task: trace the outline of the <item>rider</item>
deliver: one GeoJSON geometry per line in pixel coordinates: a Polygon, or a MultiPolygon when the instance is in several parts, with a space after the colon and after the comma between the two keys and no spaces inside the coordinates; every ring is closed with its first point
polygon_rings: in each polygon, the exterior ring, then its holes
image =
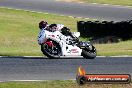
{"type": "Polygon", "coordinates": [[[44,34],[44,30],[48,28],[48,22],[44,21],[40,21],[39,23],[39,27],[40,31],[38,37],[38,43],[40,46],[43,42],[45,36],[42,34],[44,34]]]}
{"type": "MultiPolygon", "coordinates": [[[[64,35],[66,36],[70,36],[74,39],[73,40],[77,42],[78,40],[71,32],[69,28],[68,27],[64,27],[64,25],[60,24],[52,24],[48,25],[48,22],[44,21],[41,21],[39,24],[40,32],[38,38],[41,37],[43,36],[41,35],[45,32],[42,30],[47,30],[53,32],[58,30],[59,31],[64,35]]],[[[39,44],[43,44],[41,43],[43,42],[38,40],[39,44]]],[[[43,38],[42,39],[43,41],[43,38]]]]}

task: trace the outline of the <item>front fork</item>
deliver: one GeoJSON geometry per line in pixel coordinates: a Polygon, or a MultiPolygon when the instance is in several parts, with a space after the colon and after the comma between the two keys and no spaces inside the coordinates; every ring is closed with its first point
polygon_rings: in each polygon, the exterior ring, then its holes
{"type": "Polygon", "coordinates": [[[86,49],[89,50],[89,51],[93,49],[92,44],[91,44],[88,42],[84,42],[80,41],[77,45],[78,47],[82,49],[86,49]]]}

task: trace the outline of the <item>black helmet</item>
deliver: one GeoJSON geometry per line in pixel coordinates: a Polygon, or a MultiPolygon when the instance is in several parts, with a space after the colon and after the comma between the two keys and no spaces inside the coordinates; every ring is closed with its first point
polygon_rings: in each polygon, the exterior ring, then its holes
{"type": "Polygon", "coordinates": [[[45,21],[40,21],[39,23],[39,27],[40,29],[44,28],[49,24],[45,21]]]}
{"type": "Polygon", "coordinates": [[[57,24],[52,24],[48,27],[52,28],[53,27],[57,27],[57,24]]]}
{"type": "Polygon", "coordinates": [[[52,24],[50,25],[49,26],[49,31],[52,31],[53,32],[57,30],[57,24],[52,24]]]}

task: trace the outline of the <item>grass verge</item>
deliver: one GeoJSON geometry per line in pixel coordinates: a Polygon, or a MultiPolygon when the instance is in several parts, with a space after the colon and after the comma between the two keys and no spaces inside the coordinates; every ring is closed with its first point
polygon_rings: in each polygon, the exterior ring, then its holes
{"type": "Polygon", "coordinates": [[[75,81],[61,81],[57,80],[59,81],[51,81],[37,82],[10,82],[0,83],[0,88],[132,88],[132,83],[130,84],[86,84],[82,86],[78,85],[75,81]]]}
{"type": "MultiPolygon", "coordinates": [[[[72,29],[72,31],[76,31],[77,27],[75,26],[78,24],[76,24],[78,20],[85,20],[87,19],[75,18],[74,18],[66,16],[59,16],[54,14],[40,13],[26,11],[20,10],[16,10],[4,8],[0,8],[0,55],[5,56],[43,56],[43,55],[41,52],[40,47],[37,43],[37,36],[39,31],[38,27],[38,23],[42,20],[46,20],[50,23],[59,23],[63,24],[68,27],[72,29]]],[[[98,53],[98,55],[108,56],[115,55],[132,55],[132,42],[130,39],[129,41],[119,42],[121,43],[109,44],[97,44],[95,45],[97,49],[98,53]]],[[[87,42],[87,39],[81,38],[81,40],[86,40],[87,42]]]]}
{"type": "Polygon", "coordinates": [[[45,20],[49,22],[49,24],[52,23],[59,23],[64,24],[72,29],[72,31],[76,31],[76,24],[77,20],[81,20],[83,19],[74,18],[66,16],[59,16],[54,14],[40,13],[25,11],[20,10],[16,10],[4,8],[0,8],[0,55],[4,55],[13,56],[11,55],[17,56],[36,55],[42,55],[39,45],[37,43],[37,36],[39,32],[38,25],[38,24],[41,20],[45,20]]]}
{"type": "Polygon", "coordinates": [[[105,4],[118,5],[131,6],[132,6],[132,0],[57,0],[59,1],[63,1],[72,2],[70,1],[75,2],[81,2],[92,3],[96,3],[105,4]]]}
{"type": "Polygon", "coordinates": [[[132,55],[132,41],[130,40],[128,41],[123,41],[118,43],[106,44],[95,44],[96,49],[97,47],[98,55],[111,56],[125,55],[132,55]]]}

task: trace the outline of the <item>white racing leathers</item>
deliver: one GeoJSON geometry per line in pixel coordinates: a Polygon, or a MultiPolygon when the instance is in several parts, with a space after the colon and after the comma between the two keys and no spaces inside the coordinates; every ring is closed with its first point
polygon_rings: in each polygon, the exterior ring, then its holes
{"type": "Polygon", "coordinates": [[[41,29],[40,30],[40,31],[38,35],[38,44],[40,45],[44,42],[45,34],[45,30],[44,32],[45,28],[41,29]]]}
{"type": "MultiPolygon", "coordinates": [[[[47,27],[40,29],[40,31],[38,35],[38,44],[41,45],[45,40],[44,41],[45,37],[45,31],[47,27]]],[[[57,28],[56,31],[60,31],[64,26],[63,24],[57,24],[57,28]]]]}

